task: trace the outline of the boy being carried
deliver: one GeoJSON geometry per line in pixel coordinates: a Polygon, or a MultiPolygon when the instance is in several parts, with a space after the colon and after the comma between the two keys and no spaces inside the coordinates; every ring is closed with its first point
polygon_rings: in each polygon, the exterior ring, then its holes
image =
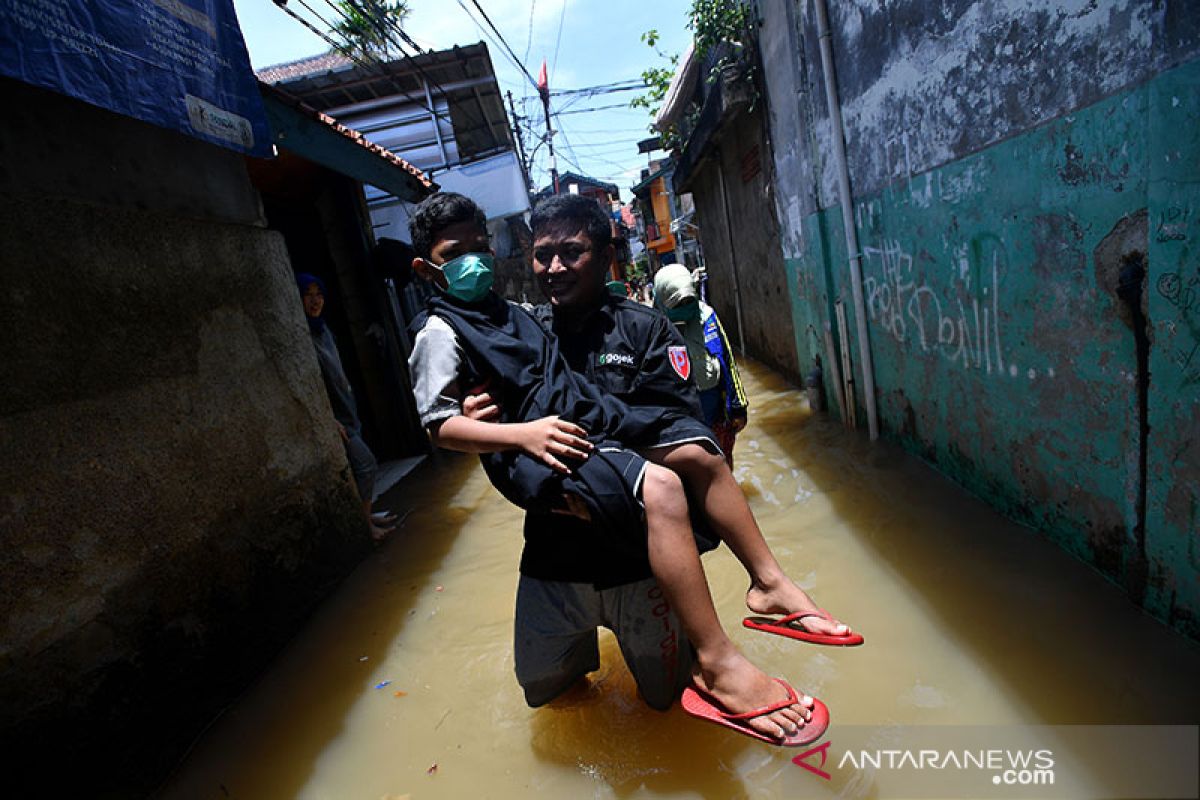
{"type": "MultiPolygon", "coordinates": [[[[741,492],[703,423],[663,409],[630,408],[572,373],[558,353],[556,341],[526,312],[490,292],[490,249],[483,215],[469,198],[443,193],[424,201],[412,221],[415,271],[437,287],[413,349],[412,368],[419,410],[437,445],[466,452],[499,454],[484,461],[493,484],[509,499],[524,508],[546,509],[598,518],[614,537],[647,530],[646,538],[629,544],[648,550],[651,567],[696,649],[695,690],[685,691],[685,709],[773,743],[799,745],[818,739],[828,722],[827,710],[816,700],[798,698],[792,688],[760,672],[734,647],[717,619],[690,526],[686,496],[679,476],[693,489],[711,523],[752,576],[746,604],[758,614],[817,614],[811,599],[786,576],[765,543],[741,492]],[[500,424],[463,417],[458,388],[487,378],[506,416],[500,424]],[[650,464],[628,447],[641,447],[650,464]]],[[[828,634],[854,644],[847,627],[823,618],[828,634]]]]}

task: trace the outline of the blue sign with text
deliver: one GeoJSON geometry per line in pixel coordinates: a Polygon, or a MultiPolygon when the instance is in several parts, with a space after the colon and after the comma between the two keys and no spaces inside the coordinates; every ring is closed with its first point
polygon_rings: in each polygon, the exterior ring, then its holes
{"type": "Polygon", "coordinates": [[[53,90],[107,109],[251,155],[271,156],[270,129],[231,0],[0,0],[0,74],[53,90]]]}

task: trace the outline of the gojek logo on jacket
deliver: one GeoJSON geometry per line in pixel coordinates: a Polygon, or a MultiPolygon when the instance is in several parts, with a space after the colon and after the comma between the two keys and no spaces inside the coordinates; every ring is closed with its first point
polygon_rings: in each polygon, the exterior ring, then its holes
{"type": "Polygon", "coordinates": [[[598,366],[621,366],[632,367],[636,366],[633,356],[629,354],[615,353],[603,353],[598,356],[598,366]]]}

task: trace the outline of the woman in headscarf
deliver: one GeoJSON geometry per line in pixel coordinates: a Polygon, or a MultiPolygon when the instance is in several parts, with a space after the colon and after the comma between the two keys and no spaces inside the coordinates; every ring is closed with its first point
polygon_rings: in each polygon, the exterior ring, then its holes
{"type": "Polygon", "coordinates": [[[372,539],[379,541],[394,528],[395,516],[385,512],[372,514],[372,500],[378,465],[373,454],[361,436],[361,425],[353,392],[342,365],[334,338],[322,318],[325,300],[325,286],[321,279],[311,274],[299,273],[294,276],[302,298],[304,310],[327,393],[370,528],[372,539]]]}
{"type": "Polygon", "coordinates": [[[737,433],[746,426],[748,404],[731,348],[714,309],[700,300],[691,274],[684,265],[672,264],[663,267],[655,274],[653,287],[656,305],[670,318],[685,340],[691,365],[691,377],[699,392],[705,421],[713,430],[731,468],[733,464],[733,449],[737,433]]]}

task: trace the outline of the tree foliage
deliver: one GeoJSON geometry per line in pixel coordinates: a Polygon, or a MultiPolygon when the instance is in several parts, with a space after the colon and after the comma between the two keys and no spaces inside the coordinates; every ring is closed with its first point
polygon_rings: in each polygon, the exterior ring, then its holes
{"type": "MultiPolygon", "coordinates": [[[[650,66],[640,74],[647,87],[647,92],[631,101],[630,106],[634,108],[645,108],[652,118],[656,117],[669,88],[679,62],[680,54],[668,54],[658,47],[660,35],[656,29],[652,29],[642,34],[641,40],[654,50],[658,57],[667,62],[667,66],[650,66]]],[[[669,147],[675,143],[676,138],[673,128],[669,130],[657,131],[652,122],[649,127],[650,132],[659,132],[663,138],[664,147],[669,147]]]]}
{"type": "MultiPolygon", "coordinates": [[[[753,18],[750,9],[739,0],[693,0],[688,15],[687,28],[694,32],[694,59],[704,59],[710,51],[725,43],[732,45],[730,54],[723,55],[714,66],[709,78],[710,82],[715,80],[721,69],[737,61],[746,47],[751,35],[753,18]]],[[[660,36],[656,29],[651,29],[642,35],[642,40],[662,59],[668,62],[669,66],[651,66],[642,72],[642,77],[648,88],[646,93],[630,102],[631,107],[647,109],[652,117],[657,117],[678,66],[679,54],[668,55],[658,47],[660,36]]],[[[662,131],[665,147],[678,142],[678,131],[672,125],[669,130],[662,131]]]]}
{"type": "Polygon", "coordinates": [[[341,20],[334,25],[331,32],[347,50],[357,55],[387,58],[400,53],[398,27],[410,15],[410,8],[405,0],[334,0],[333,4],[338,10],[341,20]]]}
{"type": "Polygon", "coordinates": [[[649,109],[653,116],[661,104],[668,90],[680,58],[679,54],[667,54],[658,47],[659,34],[655,28],[642,34],[641,40],[654,50],[659,57],[667,61],[669,66],[659,67],[653,66],[642,71],[641,76],[647,87],[647,93],[630,101],[631,107],[649,109]]]}
{"type": "Polygon", "coordinates": [[[728,43],[740,50],[744,45],[751,28],[751,15],[749,9],[738,0],[694,0],[689,15],[688,28],[693,31],[695,39],[695,57],[702,60],[714,48],[724,43],[728,43]]]}

